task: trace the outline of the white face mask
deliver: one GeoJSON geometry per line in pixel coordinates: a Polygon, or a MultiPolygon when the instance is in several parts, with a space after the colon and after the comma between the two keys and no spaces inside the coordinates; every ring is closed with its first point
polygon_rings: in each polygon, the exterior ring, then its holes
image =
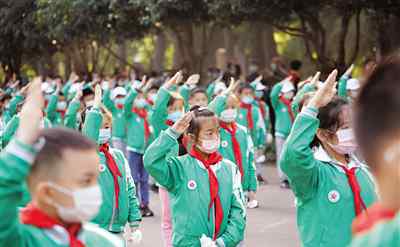
{"type": "Polygon", "coordinates": [[[60,111],[66,110],[67,106],[67,103],[64,101],[59,101],[57,104],[57,110],[62,110],[60,111]]]}
{"type": "Polygon", "coordinates": [[[117,98],[115,99],[114,100],[115,104],[120,105],[124,104],[125,100],[124,98],[117,98]]]}
{"type": "Polygon", "coordinates": [[[150,96],[149,94],[149,98],[154,104],[155,100],[156,102],[157,94],[151,94],[150,96]]]}
{"type": "Polygon", "coordinates": [[[251,104],[253,101],[254,100],[253,97],[247,96],[243,96],[242,98],[241,96],[241,101],[246,104],[251,104]]]}
{"type": "Polygon", "coordinates": [[[217,139],[205,140],[201,140],[201,144],[196,146],[203,152],[209,154],[216,152],[220,146],[220,138],[218,137],[217,139]]]}
{"type": "Polygon", "coordinates": [[[111,137],[111,129],[109,128],[102,128],[104,129],[100,129],[98,140],[98,143],[101,144],[105,144],[105,143],[109,142],[109,141],[111,137]]]}
{"type": "Polygon", "coordinates": [[[68,223],[75,223],[89,221],[95,217],[98,213],[102,202],[102,194],[99,185],[97,184],[93,186],[85,188],[73,190],[73,191],[62,187],[53,183],[49,183],[50,186],[58,191],[67,195],[73,198],[74,203],[74,207],[69,208],[62,206],[55,202],[52,203],[56,208],[59,216],[62,220],[68,223]]]}
{"type": "Polygon", "coordinates": [[[222,120],[224,122],[230,123],[235,121],[237,117],[237,109],[227,109],[221,112],[220,120],[222,120]]]}
{"type": "Polygon", "coordinates": [[[330,144],[331,147],[337,152],[341,154],[350,154],[356,151],[357,147],[353,131],[353,130],[349,128],[347,129],[342,129],[337,131],[336,134],[338,139],[338,143],[336,145],[330,144]]]}

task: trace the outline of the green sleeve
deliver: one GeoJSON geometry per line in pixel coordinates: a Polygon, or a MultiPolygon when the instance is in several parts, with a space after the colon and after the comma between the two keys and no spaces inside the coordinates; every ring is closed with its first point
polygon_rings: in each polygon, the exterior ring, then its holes
{"type": "Polygon", "coordinates": [[[129,212],[128,221],[130,226],[133,227],[138,227],[142,218],[139,206],[139,202],[136,195],[136,189],[134,181],[131,174],[130,168],[128,162],[122,153],[121,154],[122,157],[125,162],[124,165],[126,172],[126,176],[128,189],[129,207],[129,212]]]}
{"type": "Polygon", "coordinates": [[[6,147],[16,132],[18,128],[19,124],[19,119],[18,115],[15,115],[7,124],[3,133],[3,137],[2,141],[3,147],[6,147]]]}
{"type": "Polygon", "coordinates": [[[126,99],[125,98],[124,107],[124,114],[126,118],[129,118],[132,114],[132,105],[134,101],[138,94],[137,90],[133,89],[131,90],[130,90],[126,99]]]}
{"type": "Polygon", "coordinates": [[[51,96],[45,111],[46,113],[47,118],[51,121],[49,122],[55,123],[57,115],[57,110],[58,96],[55,94],[51,95],[51,96]]]}
{"type": "Polygon", "coordinates": [[[65,115],[64,121],[64,125],[65,127],[73,129],[77,129],[77,117],[78,111],[80,108],[80,101],[72,100],[74,101],[71,101],[68,107],[67,111],[65,115]]]}
{"type": "Polygon", "coordinates": [[[215,83],[210,83],[208,87],[207,88],[206,92],[208,96],[209,100],[210,101],[211,101],[214,93],[215,83]]]}
{"type": "Polygon", "coordinates": [[[69,81],[63,86],[62,91],[63,95],[67,98],[67,97],[69,93],[69,91],[73,83],[71,82],[73,81],[69,81]]]}
{"type": "Polygon", "coordinates": [[[184,84],[180,87],[179,88],[179,92],[181,96],[182,96],[184,100],[185,110],[188,111],[189,109],[189,104],[188,100],[189,102],[190,92],[190,88],[185,84],[184,84]]]}
{"type": "Polygon", "coordinates": [[[243,240],[246,223],[246,211],[244,203],[244,195],[242,190],[241,181],[241,176],[236,166],[232,169],[233,175],[233,187],[231,199],[231,206],[228,217],[228,222],[225,230],[223,234],[218,238],[216,242],[218,246],[224,246],[231,247],[236,246],[243,240]]]}
{"type": "Polygon", "coordinates": [[[144,166],[147,171],[160,185],[164,187],[170,192],[174,192],[179,190],[179,186],[183,183],[183,179],[180,175],[184,173],[180,171],[182,168],[178,160],[174,157],[168,157],[171,152],[175,150],[175,148],[178,144],[177,139],[179,135],[175,133],[170,129],[166,129],[168,130],[162,132],[156,140],[149,146],[144,155],[143,162],[144,160],[144,166]]]}
{"type": "Polygon", "coordinates": [[[99,110],[95,108],[91,110],[86,112],[86,116],[84,124],[83,123],[82,133],[90,139],[96,143],[98,143],[99,132],[102,124],[103,118],[99,110]]]}
{"type": "Polygon", "coordinates": [[[274,85],[271,91],[270,96],[272,107],[275,109],[273,110],[277,109],[278,103],[279,105],[279,96],[283,85],[282,83],[278,83],[274,85]]]}
{"type": "Polygon", "coordinates": [[[225,106],[227,97],[228,96],[220,94],[222,95],[219,95],[212,100],[209,105],[208,108],[212,111],[218,116],[220,116],[221,112],[225,110],[225,106]]]}
{"type": "Polygon", "coordinates": [[[344,99],[347,99],[347,82],[349,78],[348,76],[343,76],[339,79],[338,88],[338,96],[344,99]]]}
{"type": "Polygon", "coordinates": [[[257,134],[256,143],[254,144],[257,149],[264,148],[265,148],[266,142],[266,133],[267,133],[266,129],[265,122],[259,109],[258,107],[258,116],[256,124],[256,136],[257,134]]]}
{"type": "Polygon", "coordinates": [[[153,113],[151,114],[150,121],[154,129],[154,135],[157,136],[159,135],[161,131],[166,129],[168,127],[165,123],[166,120],[168,115],[167,110],[168,103],[170,99],[170,94],[168,90],[162,87],[158,91],[157,95],[156,100],[154,103],[153,109],[153,113]]]}
{"type": "Polygon", "coordinates": [[[103,102],[105,106],[111,113],[115,113],[116,109],[114,108],[116,108],[114,103],[111,99],[110,94],[111,96],[111,91],[108,89],[104,91],[103,100],[103,102]]]}
{"type": "Polygon", "coordinates": [[[317,162],[314,158],[313,152],[310,145],[316,134],[319,124],[319,120],[316,118],[317,110],[310,108],[304,108],[300,114],[299,114],[294,123],[290,134],[287,139],[282,151],[281,166],[282,171],[288,176],[293,190],[296,196],[304,200],[310,199],[314,194],[317,189],[318,170],[318,166],[317,162]]]}
{"type": "Polygon", "coordinates": [[[22,225],[20,222],[18,214],[19,214],[18,206],[23,204],[23,195],[25,191],[25,182],[30,171],[36,152],[33,148],[14,139],[0,155],[0,215],[1,219],[0,226],[0,240],[3,246],[27,246],[25,241],[22,229],[22,225]]]}
{"type": "Polygon", "coordinates": [[[292,110],[295,116],[296,117],[299,112],[300,104],[300,103],[303,99],[305,94],[306,94],[310,92],[315,91],[316,89],[315,87],[309,84],[305,84],[303,88],[300,89],[294,98],[292,102],[292,110]]]}
{"type": "Polygon", "coordinates": [[[252,191],[257,191],[257,185],[256,168],[254,158],[254,145],[250,135],[246,134],[247,135],[248,151],[247,149],[248,154],[248,158],[247,162],[249,162],[249,166],[248,164],[249,170],[249,175],[248,173],[249,179],[249,190],[252,191]]]}

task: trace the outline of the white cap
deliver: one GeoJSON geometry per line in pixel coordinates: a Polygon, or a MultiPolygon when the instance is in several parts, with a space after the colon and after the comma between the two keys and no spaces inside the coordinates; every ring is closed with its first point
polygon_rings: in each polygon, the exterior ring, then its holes
{"type": "Polygon", "coordinates": [[[214,95],[216,95],[227,89],[226,85],[224,84],[226,83],[221,82],[217,82],[215,83],[214,92],[213,91],[214,95]]]}
{"type": "Polygon", "coordinates": [[[295,88],[291,82],[289,81],[284,81],[281,90],[282,93],[287,93],[295,90],[295,88]]]}
{"type": "Polygon", "coordinates": [[[346,89],[349,90],[355,90],[359,89],[361,85],[360,86],[360,81],[357,79],[351,78],[353,79],[349,79],[347,82],[346,89]]]}
{"type": "Polygon", "coordinates": [[[118,96],[126,96],[127,94],[127,92],[125,88],[121,87],[117,87],[112,91],[111,98],[111,99],[115,99],[118,96]]]}
{"type": "Polygon", "coordinates": [[[266,85],[265,87],[261,82],[257,82],[257,84],[255,86],[255,90],[257,91],[261,91],[266,89],[266,85]]]}
{"type": "Polygon", "coordinates": [[[43,84],[42,82],[41,88],[42,92],[44,92],[46,94],[50,94],[54,92],[54,90],[52,86],[49,84],[51,83],[45,82],[43,84]]]}

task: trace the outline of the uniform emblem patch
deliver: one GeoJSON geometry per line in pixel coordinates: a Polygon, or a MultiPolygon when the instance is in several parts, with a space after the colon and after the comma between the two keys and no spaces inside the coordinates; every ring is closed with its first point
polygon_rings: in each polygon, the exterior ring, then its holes
{"type": "Polygon", "coordinates": [[[340,199],[340,194],[337,190],[333,190],[329,192],[328,195],[328,200],[333,203],[335,203],[339,201],[340,199]]]}
{"type": "Polygon", "coordinates": [[[100,164],[99,166],[99,170],[100,172],[104,172],[106,168],[104,164],[100,164]]]}
{"type": "Polygon", "coordinates": [[[189,180],[188,184],[187,185],[188,189],[193,190],[195,190],[197,186],[197,183],[193,180],[189,180]]]}
{"type": "Polygon", "coordinates": [[[226,147],[228,146],[228,142],[226,141],[222,141],[221,144],[221,146],[225,148],[226,147]]]}

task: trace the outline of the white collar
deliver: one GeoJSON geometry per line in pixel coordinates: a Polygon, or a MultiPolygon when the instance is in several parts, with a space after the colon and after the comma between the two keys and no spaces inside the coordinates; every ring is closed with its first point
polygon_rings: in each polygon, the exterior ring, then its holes
{"type": "MultiPolygon", "coordinates": [[[[314,149],[314,158],[322,162],[328,163],[332,165],[339,170],[339,171],[344,172],[343,168],[341,167],[344,165],[337,161],[332,159],[324,149],[321,145],[319,147],[314,149]]],[[[354,167],[361,167],[365,166],[362,162],[358,160],[356,156],[353,154],[351,154],[350,157],[350,162],[347,166],[348,169],[350,169],[354,167]]]]}
{"type": "MultiPolygon", "coordinates": [[[[210,165],[212,172],[213,170],[214,174],[216,174],[216,171],[219,170],[220,166],[221,168],[221,161],[216,164],[211,166],[210,165]]],[[[197,162],[197,163],[202,169],[207,170],[203,163],[199,160],[193,157],[191,158],[194,158],[197,162]]]]}

